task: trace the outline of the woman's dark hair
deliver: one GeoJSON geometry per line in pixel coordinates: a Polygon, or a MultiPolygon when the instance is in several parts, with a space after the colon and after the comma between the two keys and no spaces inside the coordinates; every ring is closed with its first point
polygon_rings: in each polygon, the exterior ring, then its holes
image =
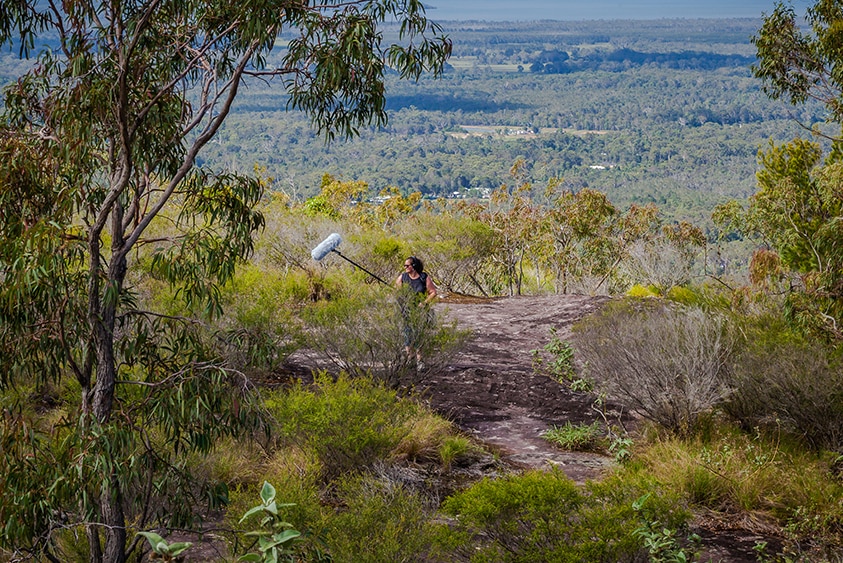
{"type": "Polygon", "coordinates": [[[422,274],[424,267],[423,262],[415,256],[411,256],[407,259],[411,261],[411,263],[413,268],[417,273],[422,274]]]}

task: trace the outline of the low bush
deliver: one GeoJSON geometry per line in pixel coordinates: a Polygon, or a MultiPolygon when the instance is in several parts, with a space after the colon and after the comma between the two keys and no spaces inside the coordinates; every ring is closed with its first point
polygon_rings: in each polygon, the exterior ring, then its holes
{"type": "Polygon", "coordinates": [[[743,522],[756,522],[766,526],[775,525],[790,533],[794,541],[814,540],[839,547],[843,541],[843,483],[834,479],[829,469],[830,461],[827,457],[807,452],[797,443],[757,434],[750,434],[720,425],[706,438],[683,440],[672,438],[655,441],[636,455],[639,471],[643,470],[694,504],[743,522]]]}
{"type": "Polygon", "coordinates": [[[664,498],[658,494],[655,482],[632,478],[626,482],[611,478],[599,483],[590,483],[582,490],[559,470],[537,471],[495,479],[486,479],[447,499],[443,505],[444,512],[455,519],[439,540],[439,545],[461,559],[474,562],[570,562],[576,561],[605,562],[642,561],[643,542],[633,534],[642,524],[642,513],[634,507],[635,501],[649,492],[646,515],[647,521],[658,521],[664,526],[678,530],[688,517],[686,512],[673,508],[679,505],[676,498],[664,498]]]}
{"type": "Polygon", "coordinates": [[[635,284],[624,294],[628,297],[637,298],[659,297],[659,289],[651,286],[646,286],[639,284],[635,284]]]}
{"type": "Polygon", "coordinates": [[[265,481],[260,490],[257,504],[254,500],[238,521],[238,526],[246,526],[246,531],[240,538],[248,540],[234,549],[235,553],[247,551],[236,560],[263,563],[269,563],[309,561],[326,563],[332,561],[324,547],[321,537],[316,537],[309,531],[301,531],[289,521],[286,513],[291,508],[296,507],[294,503],[285,502],[284,491],[277,491],[273,485],[265,481]]]}
{"type": "Polygon", "coordinates": [[[802,438],[809,446],[843,452],[843,362],[831,356],[830,351],[820,342],[810,342],[790,332],[774,322],[758,323],[745,329],[746,339],[734,361],[730,383],[736,390],[725,405],[725,410],[747,430],[757,426],[781,428],[802,438]]]}
{"type": "Polygon", "coordinates": [[[369,475],[360,475],[343,480],[339,487],[338,495],[343,506],[329,521],[326,539],[334,563],[358,563],[407,562],[424,561],[434,538],[434,528],[422,498],[399,483],[381,480],[369,475]]]}
{"type": "Polygon", "coordinates": [[[293,313],[302,303],[307,301],[309,289],[306,276],[299,274],[282,275],[281,271],[249,264],[239,269],[233,280],[222,289],[222,298],[225,312],[214,324],[215,341],[221,352],[231,365],[251,376],[257,376],[277,370],[289,354],[300,347],[302,335],[300,323],[293,313]]]}
{"type": "Polygon", "coordinates": [[[417,414],[408,420],[405,425],[407,432],[392,452],[396,459],[408,460],[414,462],[424,462],[435,461],[438,457],[438,452],[444,441],[455,432],[452,423],[432,412],[420,410],[417,414]]]}
{"type": "Polygon", "coordinates": [[[702,274],[701,248],[704,244],[703,234],[700,230],[695,241],[694,235],[678,237],[665,234],[676,231],[666,228],[654,238],[636,240],[629,245],[626,258],[621,265],[631,279],[644,281],[648,285],[658,289],[658,293],[662,294],[672,287],[685,285],[702,274]]]}
{"type": "Polygon", "coordinates": [[[143,281],[141,295],[141,308],[158,309],[175,318],[191,318],[192,329],[214,357],[222,359],[229,366],[255,379],[277,370],[287,357],[302,345],[302,325],[294,313],[308,300],[309,282],[306,274],[298,272],[285,274],[276,267],[265,264],[257,265],[251,263],[240,266],[231,280],[214,292],[220,308],[210,321],[209,311],[191,311],[178,297],[181,288],[170,286],[159,280],[148,278],[143,281]]]}
{"type": "MultiPolygon", "coordinates": [[[[429,371],[441,365],[460,348],[469,334],[458,329],[455,324],[445,322],[437,315],[432,322],[411,318],[419,345],[418,350],[429,369],[418,372],[405,351],[404,319],[394,292],[383,290],[379,287],[361,288],[356,293],[332,300],[315,303],[303,313],[307,324],[309,345],[329,358],[336,368],[355,376],[371,375],[392,387],[420,383],[429,371]]],[[[420,310],[410,310],[413,315],[419,314],[420,310]]]]}
{"type": "Polygon", "coordinates": [[[445,471],[451,469],[452,465],[463,459],[470,459],[482,451],[480,447],[476,445],[467,437],[458,435],[450,435],[443,438],[438,450],[439,458],[445,471]]]}
{"type": "Polygon", "coordinates": [[[423,462],[441,463],[443,469],[448,470],[452,465],[461,461],[475,458],[483,449],[465,436],[461,435],[452,423],[431,412],[420,409],[416,415],[409,419],[405,426],[407,433],[391,454],[397,460],[407,460],[413,462],[423,462]]]}
{"type": "Polygon", "coordinates": [[[352,378],[344,374],[335,379],[324,373],[316,375],[313,388],[299,385],[283,391],[277,391],[266,399],[267,407],[279,423],[283,442],[288,445],[296,445],[306,450],[314,452],[322,466],[322,477],[326,483],[344,474],[363,471],[377,461],[388,458],[410,431],[409,421],[420,413],[421,407],[411,400],[399,400],[396,392],[368,378],[352,378]]]}
{"type": "Polygon", "coordinates": [[[227,521],[234,528],[242,515],[253,505],[261,490],[261,484],[264,480],[273,484],[277,490],[279,502],[292,504],[284,510],[284,518],[299,530],[320,530],[324,514],[321,504],[321,464],[314,454],[294,446],[278,450],[269,459],[251,459],[255,466],[251,472],[262,476],[253,481],[232,487],[231,500],[226,512],[227,521]]]}
{"type": "Polygon", "coordinates": [[[532,361],[534,369],[539,373],[543,372],[562,383],[576,381],[574,361],[575,352],[570,342],[562,340],[556,333],[556,328],[550,328],[550,341],[539,350],[532,350],[532,361]]]}
{"type": "Polygon", "coordinates": [[[575,326],[573,341],[580,365],[587,366],[587,374],[607,396],[673,432],[689,434],[702,416],[721,404],[729,394],[727,370],[733,344],[722,317],[705,311],[658,299],[641,300],[633,299],[615,303],[575,326]]]}

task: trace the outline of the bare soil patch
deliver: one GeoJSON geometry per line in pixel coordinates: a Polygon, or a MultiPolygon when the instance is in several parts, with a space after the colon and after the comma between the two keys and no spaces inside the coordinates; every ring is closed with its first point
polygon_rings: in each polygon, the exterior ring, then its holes
{"type": "Polygon", "coordinates": [[[610,464],[610,459],[599,454],[561,451],[539,436],[543,431],[566,422],[591,424],[599,414],[591,408],[594,398],[591,394],[574,392],[546,375],[537,373],[532,364],[533,351],[540,349],[552,339],[551,328],[563,340],[569,336],[573,323],[598,309],[607,298],[568,295],[564,296],[517,297],[481,300],[447,299],[436,306],[438,314],[457,321],[459,326],[471,330],[473,335],[467,346],[441,370],[431,374],[425,382],[425,394],[433,408],[482,441],[497,447],[508,461],[524,467],[560,466],[573,480],[580,482],[597,477],[600,471],[610,464]]]}

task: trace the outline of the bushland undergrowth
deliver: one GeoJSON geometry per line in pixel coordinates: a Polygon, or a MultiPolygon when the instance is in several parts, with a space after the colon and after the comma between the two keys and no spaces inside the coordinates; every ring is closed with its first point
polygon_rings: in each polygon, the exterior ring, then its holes
{"type": "MultiPolygon", "coordinates": [[[[648,288],[641,299],[620,300],[580,325],[569,343],[555,338],[542,365],[564,384],[593,383],[596,391],[652,421],[650,433],[615,436],[610,445],[622,448],[618,468],[598,482],[577,487],[558,472],[506,474],[492,455],[413,399],[409,390],[423,378],[404,357],[401,322],[392,291],[330,256],[317,264],[305,257],[327,233],[343,229],[345,250],[387,280],[404,255],[430,243],[436,250],[431,272],[455,272],[454,287],[490,292],[512,286],[524,291],[548,288],[539,257],[521,253],[518,280],[507,279],[516,264],[502,254],[488,260],[480,255],[497,236],[512,235],[529,216],[526,200],[501,194],[493,219],[476,208],[441,210],[433,233],[397,201],[387,217],[338,197],[307,207],[310,222],[278,200],[266,204],[284,209],[267,215],[266,237],[257,242],[255,257],[219,292],[225,313],[212,324],[177,303],[177,290],[145,278],[140,298],[173,316],[192,320],[210,355],[251,381],[270,383],[276,388],[248,388],[270,431],[258,441],[220,438],[208,453],[187,455],[170,469],[197,505],[156,509],[179,511],[212,515],[223,509],[232,553],[241,554],[251,549],[239,519],[254,503],[264,481],[274,485],[284,521],[300,532],[295,544],[302,559],[345,561],[638,561],[666,554],[690,557],[695,549],[689,526],[692,511],[704,510],[730,522],[764,522],[764,529],[784,533],[791,558],[835,557],[843,545],[840,469],[843,410],[840,356],[831,345],[804,337],[768,303],[717,296],[690,288],[648,288]],[[278,386],[284,358],[301,347],[319,351],[332,362],[332,373],[317,373],[311,386],[296,382],[278,386]],[[449,263],[453,249],[441,237],[444,232],[483,239],[461,245],[459,256],[449,263]],[[481,480],[460,471],[481,459],[498,478],[481,480]],[[405,240],[371,224],[374,219],[410,234],[405,240]]],[[[74,415],[64,397],[78,393],[71,383],[21,384],[2,394],[4,452],[22,428],[31,429],[41,448],[64,460],[75,450],[60,443],[74,415]]],[[[614,288],[628,286],[628,269],[610,267],[624,249],[613,245],[603,265],[572,262],[559,279],[604,277],[614,288]]],[[[460,347],[467,334],[440,321],[430,326],[424,361],[434,368],[460,347]]],[[[53,530],[50,548],[68,560],[86,560],[79,525],[53,530]]],[[[576,443],[584,428],[568,428],[563,447],[591,447],[576,443]]],[[[627,227],[643,228],[656,216],[641,209],[627,227]]],[[[168,430],[163,422],[146,428],[149,437],[160,441],[168,430]]],[[[594,201],[570,196],[571,203],[599,205],[601,198],[587,194],[594,201]]],[[[29,490],[35,511],[43,486],[29,490]]],[[[325,184],[342,196],[343,182],[325,184]]]]}

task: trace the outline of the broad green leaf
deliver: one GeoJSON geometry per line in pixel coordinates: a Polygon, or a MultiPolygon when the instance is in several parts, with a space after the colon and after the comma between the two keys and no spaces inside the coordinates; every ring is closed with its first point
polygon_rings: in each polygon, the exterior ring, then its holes
{"type": "Polygon", "coordinates": [[[156,546],[164,541],[163,537],[153,532],[138,532],[138,535],[145,537],[148,541],[153,550],[156,549],[156,546]]]}
{"type": "Polygon", "coordinates": [[[262,487],[260,494],[261,498],[265,505],[269,505],[275,499],[276,495],[276,491],[274,487],[269,483],[265,481],[262,487]]]}

